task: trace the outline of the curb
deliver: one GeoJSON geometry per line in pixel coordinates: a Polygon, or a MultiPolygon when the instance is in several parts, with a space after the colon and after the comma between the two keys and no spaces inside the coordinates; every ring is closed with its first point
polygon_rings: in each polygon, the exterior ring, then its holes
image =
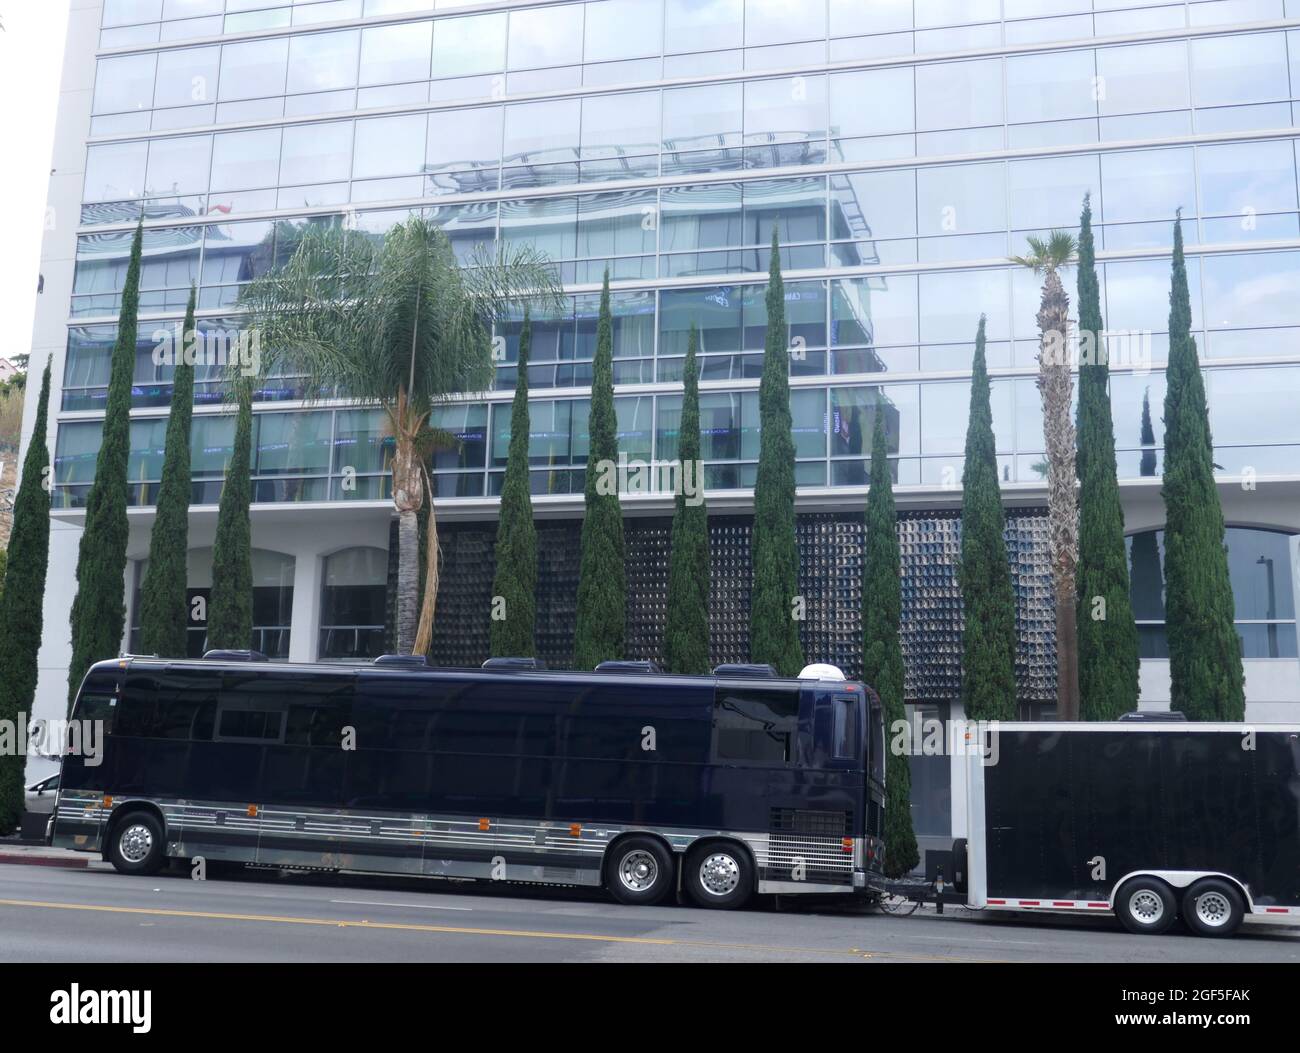
{"type": "Polygon", "coordinates": [[[91,861],[90,857],[84,858],[29,855],[20,853],[6,853],[0,849],[0,864],[14,864],[62,868],[83,869],[88,867],[91,861]]]}

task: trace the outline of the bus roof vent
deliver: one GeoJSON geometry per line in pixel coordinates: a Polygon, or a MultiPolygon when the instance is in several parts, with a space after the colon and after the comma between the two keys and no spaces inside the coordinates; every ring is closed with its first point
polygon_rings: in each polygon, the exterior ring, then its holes
{"type": "Polygon", "coordinates": [[[1151,722],[1179,722],[1186,721],[1185,712],[1172,711],[1134,711],[1123,714],[1118,717],[1118,721],[1151,722]]]}
{"type": "Polygon", "coordinates": [[[482,664],[482,669],[503,671],[518,670],[543,670],[547,668],[544,661],[535,657],[521,657],[495,657],[485,660],[482,664]]]}
{"type": "Polygon", "coordinates": [[[236,649],[214,649],[206,652],[203,656],[203,660],[262,662],[268,662],[269,658],[264,654],[256,650],[236,649]]]}
{"type": "Polygon", "coordinates": [[[720,664],[714,668],[714,675],[718,677],[745,678],[777,678],[777,671],[769,664],[720,664]]]}
{"type": "Polygon", "coordinates": [[[411,654],[384,654],[373,659],[373,665],[385,665],[409,667],[429,667],[428,656],[411,654]]]}
{"type": "Polygon", "coordinates": [[[813,663],[804,667],[798,675],[799,680],[843,681],[847,679],[843,672],[836,666],[824,663],[813,663]]]}
{"type": "Polygon", "coordinates": [[[663,671],[658,664],[650,660],[610,660],[599,663],[593,671],[602,673],[649,674],[659,674],[663,671]]]}

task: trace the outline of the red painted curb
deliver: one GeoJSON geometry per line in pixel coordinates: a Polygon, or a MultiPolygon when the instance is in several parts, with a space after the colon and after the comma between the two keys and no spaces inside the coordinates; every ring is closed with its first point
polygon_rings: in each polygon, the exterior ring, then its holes
{"type": "Polygon", "coordinates": [[[0,864],[14,864],[68,868],[84,868],[88,867],[90,860],[86,858],[71,858],[29,855],[21,854],[7,854],[0,851],[0,864]]]}

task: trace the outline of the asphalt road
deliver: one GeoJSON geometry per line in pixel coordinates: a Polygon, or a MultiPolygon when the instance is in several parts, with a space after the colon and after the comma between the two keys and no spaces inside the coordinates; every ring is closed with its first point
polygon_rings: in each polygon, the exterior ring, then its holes
{"type": "Polygon", "coordinates": [[[1232,940],[1208,940],[1177,931],[1161,937],[1131,937],[1109,919],[990,914],[950,908],[942,917],[927,909],[907,917],[849,911],[835,904],[763,900],[740,912],[710,911],[681,906],[625,907],[588,892],[371,879],[277,876],[260,871],[197,883],[184,876],[126,877],[98,864],[86,871],[0,864],[0,962],[327,961],[491,962],[644,961],[831,962],[1121,961],[1126,962],[1300,962],[1300,928],[1248,927],[1232,940]]]}

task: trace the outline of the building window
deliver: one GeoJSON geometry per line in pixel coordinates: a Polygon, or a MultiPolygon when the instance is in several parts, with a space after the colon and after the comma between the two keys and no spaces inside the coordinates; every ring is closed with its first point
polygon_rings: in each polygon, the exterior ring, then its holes
{"type": "Polygon", "coordinates": [[[373,658],[382,653],[384,645],[388,563],[388,553],[380,548],[356,547],[339,551],[326,558],[322,598],[319,659],[341,661],[373,658]]]}
{"type": "MultiPolygon", "coordinates": [[[[253,633],[247,646],[274,659],[287,659],[289,654],[295,570],[295,557],[267,550],[253,549],[251,555],[253,578],[253,633]]],[[[199,658],[208,650],[207,629],[207,610],[212,588],[212,548],[192,549],[187,554],[187,657],[199,658]]],[[[141,604],[140,593],[148,568],[148,559],[138,561],[131,631],[131,651],[139,653],[142,649],[140,634],[141,604]]]]}
{"type": "MultiPolygon", "coordinates": [[[[1231,585],[1235,603],[1235,626],[1241,641],[1244,659],[1297,658],[1296,601],[1293,570],[1299,537],[1278,531],[1228,527],[1225,539],[1231,585]]],[[[1141,658],[1167,658],[1169,654],[1165,622],[1164,555],[1164,530],[1140,532],[1127,538],[1130,564],[1132,604],[1139,631],[1141,658]]]]}

